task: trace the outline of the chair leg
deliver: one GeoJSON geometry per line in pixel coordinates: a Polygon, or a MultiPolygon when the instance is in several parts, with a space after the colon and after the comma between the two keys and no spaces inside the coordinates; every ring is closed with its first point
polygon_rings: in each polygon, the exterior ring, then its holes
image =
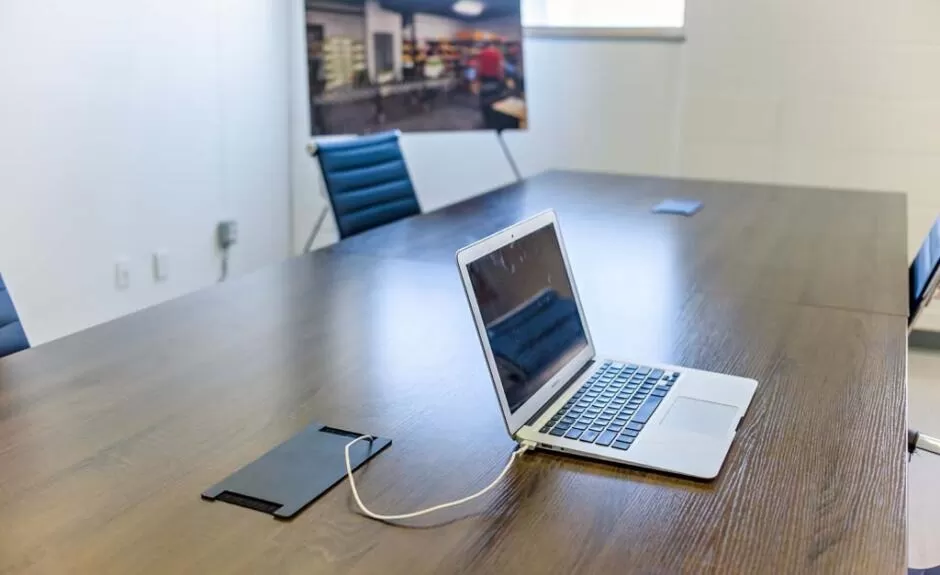
{"type": "Polygon", "coordinates": [[[303,252],[304,253],[311,251],[312,246],[320,230],[324,223],[330,208],[324,207],[321,212],[315,225],[304,247],[303,252]]]}

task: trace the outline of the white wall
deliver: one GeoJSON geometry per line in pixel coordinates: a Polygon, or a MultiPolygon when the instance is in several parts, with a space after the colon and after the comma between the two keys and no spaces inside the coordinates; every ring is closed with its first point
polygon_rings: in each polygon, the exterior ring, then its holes
{"type": "Polygon", "coordinates": [[[0,266],[34,345],[216,282],[221,262],[213,244],[215,223],[225,216],[239,221],[240,242],[233,250],[231,268],[234,276],[285,257],[290,253],[287,91],[289,57],[284,37],[289,22],[286,4],[248,0],[89,0],[81,3],[64,0],[3,0],[0,21],[0,266]],[[169,250],[170,276],[166,284],[153,282],[149,255],[156,249],[169,250]],[[131,289],[118,293],[114,286],[114,264],[118,257],[128,258],[131,270],[131,289]]]}
{"type": "Polygon", "coordinates": [[[869,189],[896,189],[911,192],[913,200],[940,208],[940,155],[940,137],[931,120],[940,114],[940,20],[940,4],[932,0],[885,0],[813,2],[809,0],[761,0],[745,3],[728,0],[702,0],[688,3],[689,37],[684,49],[680,165],[682,173],[869,189]]]}

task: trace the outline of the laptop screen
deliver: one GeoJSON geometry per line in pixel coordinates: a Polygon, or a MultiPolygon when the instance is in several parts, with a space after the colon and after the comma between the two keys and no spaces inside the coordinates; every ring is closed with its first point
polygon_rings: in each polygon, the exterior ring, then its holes
{"type": "Polygon", "coordinates": [[[511,412],[515,412],[559,371],[585,349],[588,344],[554,226],[549,224],[469,264],[468,270],[475,298],[483,320],[491,349],[496,361],[499,378],[511,412]]]}

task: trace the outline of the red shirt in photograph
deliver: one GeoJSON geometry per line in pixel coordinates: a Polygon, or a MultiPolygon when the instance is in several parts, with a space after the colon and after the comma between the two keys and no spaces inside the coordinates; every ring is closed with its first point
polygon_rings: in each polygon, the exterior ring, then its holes
{"type": "Polygon", "coordinates": [[[501,51],[495,47],[490,46],[483,49],[479,54],[478,58],[479,62],[477,68],[478,75],[483,79],[502,79],[504,75],[503,66],[503,55],[501,51]]]}

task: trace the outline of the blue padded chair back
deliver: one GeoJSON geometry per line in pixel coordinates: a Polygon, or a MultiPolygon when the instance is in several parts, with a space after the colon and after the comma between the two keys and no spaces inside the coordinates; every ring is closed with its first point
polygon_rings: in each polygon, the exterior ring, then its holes
{"type": "Polygon", "coordinates": [[[2,357],[29,348],[29,343],[13,304],[12,300],[0,275],[0,357],[2,357]]]}
{"type": "Polygon", "coordinates": [[[339,142],[317,143],[317,153],[341,239],[420,213],[420,207],[404,159],[398,140],[398,132],[389,132],[339,142]]]}
{"type": "Polygon", "coordinates": [[[909,325],[913,322],[919,312],[930,298],[938,280],[938,269],[940,269],[940,218],[938,218],[933,225],[909,269],[909,325]]]}

